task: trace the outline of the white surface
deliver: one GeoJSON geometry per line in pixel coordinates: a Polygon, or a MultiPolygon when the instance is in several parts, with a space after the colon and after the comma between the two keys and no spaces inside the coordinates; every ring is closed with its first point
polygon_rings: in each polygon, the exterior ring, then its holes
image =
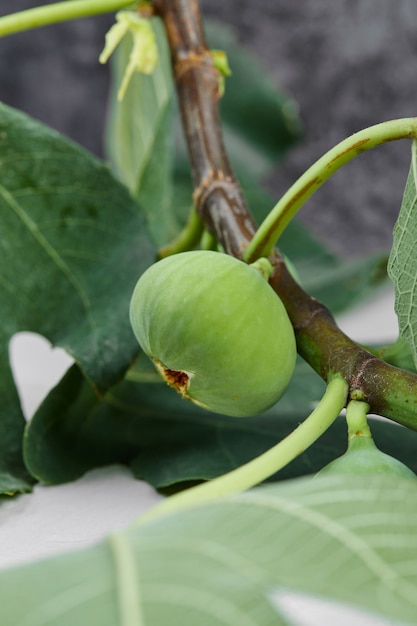
{"type": "Polygon", "coordinates": [[[160,498],[150,486],[143,482],[134,479],[126,467],[114,466],[90,472],[78,481],[58,486],[48,486],[36,485],[33,494],[25,494],[5,502],[0,508],[0,568],[6,567],[34,560],[57,553],[78,549],[93,544],[110,532],[124,529],[138,516],[157,502],[160,498]]]}
{"type": "MultiPolygon", "coordinates": [[[[80,480],[69,484],[51,487],[40,485],[35,487],[34,493],[14,498],[0,506],[0,567],[5,567],[67,550],[72,550],[94,543],[110,531],[126,527],[142,512],[154,505],[161,498],[148,485],[134,479],[126,468],[111,467],[91,472],[80,480]]],[[[41,337],[23,333],[12,340],[10,351],[14,371],[25,414],[29,418],[41,400],[67,369],[71,361],[62,351],[51,349],[50,345],[41,337]]],[[[340,327],[356,341],[381,342],[395,340],[397,333],[397,324],[393,309],[393,290],[387,289],[377,294],[370,302],[339,318],[340,327]]]]}
{"type": "MultiPolygon", "coordinates": [[[[96,542],[110,532],[127,527],[135,518],[161,500],[161,496],[145,482],[135,480],[127,468],[117,465],[89,472],[78,481],[58,486],[36,485],[33,493],[21,495],[3,503],[0,507],[0,568],[19,564],[61,552],[78,549],[96,542]]],[[[73,361],[61,349],[54,349],[43,337],[30,333],[21,333],[12,339],[10,347],[11,362],[25,417],[29,419],[48,392],[61,378],[73,361]]]]}
{"type": "MultiPolygon", "coordinates": [[[[307,594],[295,593],[291,591],[285,590],[271,593],[271,601],[278,609],[283,616],[291,620],[291,624],[299,626],[394,626],[394,624],[392,620],[384,618],[382,615],[371,615],[368,611],[364,611],[350,606],[344,603],[312,596],[307,594]],[[341,615],[343,618],[341,622],[341,615]]],[[[405,623],[400,623],[396,621],[395,626],[407,626],[405,623]]]]}
{"type": "Polygon", "coordinates": [[[340,315],[337,319],[339,327],[349,336],[354,340],[360,343],[370,344],[371,343],[388,343],[396,340],[398,336],[398,324],[396,315],[394,311],[394,291],[393,287],[388,286],[373,295],[369,301],[352,309],[346,314],[340,315]]]}

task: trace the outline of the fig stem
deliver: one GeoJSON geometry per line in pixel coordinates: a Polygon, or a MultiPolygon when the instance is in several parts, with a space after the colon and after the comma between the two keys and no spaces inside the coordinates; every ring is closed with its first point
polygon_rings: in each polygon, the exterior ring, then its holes
{"type": "Polygon", "coordinates": [[[345,139],[331,149],[310,167],[290,188],[280,199],[260,225],[246,249],[243,256],[244,260],[250,263],[259,257],[271,255],[274,247],[282,233],[298,211],[303,205],[334,173],[351,160],[362,153],[387,142],[402,139],[415,139],[417,135],[417,118],[403,118],[377,124],[362,130],[345,139]]]}
{"type": "Polygon", "coordinates": [[[270,261],[266,257],[261,257],[254,262],[249,265],[257,270],[266,281],[270,281],[269,280],[274,270],[274,268],[270,261]]]}
{"type": "Polygon", "coordinates": [[[203,221],[197,212],[195,207],[193,206],[191,210],[187,221],[184,227],[172,241],[161,248],[158,252],[158,258],[161,259],[169,256],[178,253],[194,249],[199,242],[203,233],[204,227],[203,221]]]}
{"type": "Polygon", "coordinates": [[[367,414],[371,408],[366,402],[358,400],[350,400],[346,409],[346,419],[348,427],[348,441],[351,441],[355,437],[359,436],[373,438],[367,420],[367,414]]]}
{"type": "Polygon", "coordinates": [[[70,20],[85,17],[116,11],[123,8],[135,6],[135,3],[131,0],[66,0],[61,2],[33,8],[10,14],[0,18],[0,36],[8,35],[39,27],[70,20]]]}
{"type": "Polygon", "coordinates": [[[338,416],[345,405],[348,391],[348,383],[337,373],[329,382],[325,392],[318,405],[306,419],[293,431],[286,437],[271,448],[257,457],[235,469],[223,475],[170,497],[140,517],[132,524],[136,527],[163,515],[196,505],[201,504],[250,489],[270,477],[297,457],[311,445],[328,429],[338,416]]]}

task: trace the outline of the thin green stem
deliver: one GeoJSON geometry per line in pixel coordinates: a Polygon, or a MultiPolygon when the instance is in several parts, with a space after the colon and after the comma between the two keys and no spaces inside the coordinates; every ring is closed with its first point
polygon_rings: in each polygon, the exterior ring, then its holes
{"type": "Polygon", "coordinates": [[[196,247],[202,235],[204,227],[203,221],[196,211],[195,207],[193,207],[188,218],[187,222],[182,230],[176,238],[158,251],[158,258],[162,259],[173,254],[190,250],[196,247]]]}
{"type": "Polygon", "coordinates": [[[259,227],[244,253],[244,260],[250,263],[262,256],[269,256],[281,234],[303,204],[339,169],[355,157],[364,152],[384,143],[395,140],[408,138],[414,140],[417,136],[417,118],[405,118],[377,124],[356,133],[344,140],[329,151],[307,170],[282,197],[259,227]]]}
{"type": "Polygon", "coordinates": [[[31,29],[64,21],[106,13],[116,11],[123,8],[135,6],[135,2],[131,0],[65,0],[65,1],[43,6],[41,6],[11,14],[0,18],[0,36],[4,36],[31,29]]]}
{"type": "Polygon", "coordinates": [[[166,514],[185,508],[214,500],[250,489],[268,478],[284,467],[298,456],[319,438],[335,420],[345,405],[348,389],[348,384],[340,375],[336,375],[330,381],[320,402],[306,420],[302,423],[284,439],[267,451],[249,462],[217,478],[170,497],[137,519],[134,523],[135,527],[166,514]]]}
{"type": "Polygon", "coordinates": [[[348,441],[357,436],[368,437],[372,438],[372,435],[367,420],[367,415],[371,407],[366,402],[357,400],[351,400],[348,404],[346,410],[346,419],[348,427],[348,441]]]}

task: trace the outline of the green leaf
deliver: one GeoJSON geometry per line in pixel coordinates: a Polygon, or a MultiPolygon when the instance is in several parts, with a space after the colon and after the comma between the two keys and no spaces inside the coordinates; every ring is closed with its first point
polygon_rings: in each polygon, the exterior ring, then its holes
{"type": "MultiPolygon", "coordinates": [[[[294,429],[310,412],[324,391],[324,382],[300,359],[288,391],[277,405],[264,414],[251,418],[230,418],[205,411],[182,399],[171,389],[156,378],[154,368],[148,369],[147,359],[141,367],[141,356],[137,367],[129,372],[126,379],[110,390],[103,398],[99,398],[75,365],[45,400],[28,426],[25,438],[25,460],[32,473],[44,482],[55,483],[69,481],[79,477],[86,471],[97,466],[114,463],[130,464],[135,475],[160,488],[187,482],[212,478],[231,470],[268,449],[294,429]]],[[[342,417],[311,447],[272,478],[281,480],[291,477],[314,473],[345,451],[347,440],[346,421],[342,417]]],[[[385,452],[399,458],[417,472],[417,460],[415,456],[417,434],[389,423],[377,421],[372,429],[376,443],[385,452]]]]}
{"type": "Polygon", "coordinates": [[[393,233],[393,244],[389,260],[388,273],[395,286],[395,310],[398,317],[400,336],[404,338],[410,346],[415,365],[417,366],[417,239],[417,144],[414,140],[412,146],[411,165],[405,189],[401,209],[393,233]]]}
{"type": "Polygon", "coordinates": [[[246,493],[172,514],[127,532],[114,534],[94,547],[0,572],[0,622],[11,626],[30,626],[96,624],[108,626],[177,624],[207,626],[236,626],[295,625],[299,623],[285,608],[285,594],[343,605],[357,613],[383,617],[389,623],[417,624],[417,552],[416,545],[417,487],[414,481],[393,479],[386,476],[372,476],[365,484],[362,477],[335,477],[295,480],[254,489],[246,493]]]}
{"type": "Polygon", "coordinates": [[[135,73],[132,78],[123,100],[118,102],[117,94],[129,57],[132,45],[132,37],[128,34],[118,47],[112,59],[112,74],[113,78],[110,96],[109,118],[106,134],[106,147],[113,170],[142,206],[148,221],[150,231],[157,246],[161,246],[174,237],[179,228],[175,213],[172,209],[172,171],[173,157],[172,134],[172,110],[173,88],[170,64],[169,51],[163,26],[159,19],[153,17],[152,26],[156,34],[159,56],[157,66],[151,75],[135,73]]]}
{"type": "MultiPolygon", "coordinates": [[[[129,324],[128,311],[130,296],[138,276],[154,259],[154,250],[149,240],[141,213],[125,188],[115,180],[106,166],[63,137],[26,116],[1,104],[0,114],[0,314],[2,321],[0,332],[1,395],[0,420],[0,477],[2,472],[14,474],[19,479],[26,476],[21,459],[21,440],[24,423],[8,360],[8,345],[12,336],[19,331],[36,331],[72,355],[98,394],[102,392],[121,378],[139,349],[129,324]]],[[[7,479],[0,490],[11,491],[7,479]]]]}

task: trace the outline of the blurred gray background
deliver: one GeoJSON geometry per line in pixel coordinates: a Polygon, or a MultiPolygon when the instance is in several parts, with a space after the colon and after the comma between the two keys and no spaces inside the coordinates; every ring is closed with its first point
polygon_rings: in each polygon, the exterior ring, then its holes
{"type": "MultiPolygon", "coordinates": [[[[240,41],[256,54],[276,84],[291,94],[298,104],[305,131],[304,140],[264,183],[278,198],[303,171],[333,145],[348,135],[369,125],[389,119],[417,115],[417,6],[414,0],[340,0],[334,3],[324,0],[265,0],[261,2],[246,0],[201,0],[204,15],[218,18],[233,27],[240,41]]],[[[103,156],[102,132],[105,119],[109,81],[108,68],[99,64],[97,58],[103,46],[104,34],[114,20],[111,14],[52,26],[10,36],[0,40],[0,100],[23,110],[71,137],[98,156],[103,156]]],[[[358,158],[333,177],[303,208],[299,218],[341,255],[348,257],[390,248],[393,226],[399,209],[410,160],[410,145],[406,142],[397,142],[379,148],[358,158]]],[[[0,3],[0,15],[38,4],[27,0],[0,3]]]]}

